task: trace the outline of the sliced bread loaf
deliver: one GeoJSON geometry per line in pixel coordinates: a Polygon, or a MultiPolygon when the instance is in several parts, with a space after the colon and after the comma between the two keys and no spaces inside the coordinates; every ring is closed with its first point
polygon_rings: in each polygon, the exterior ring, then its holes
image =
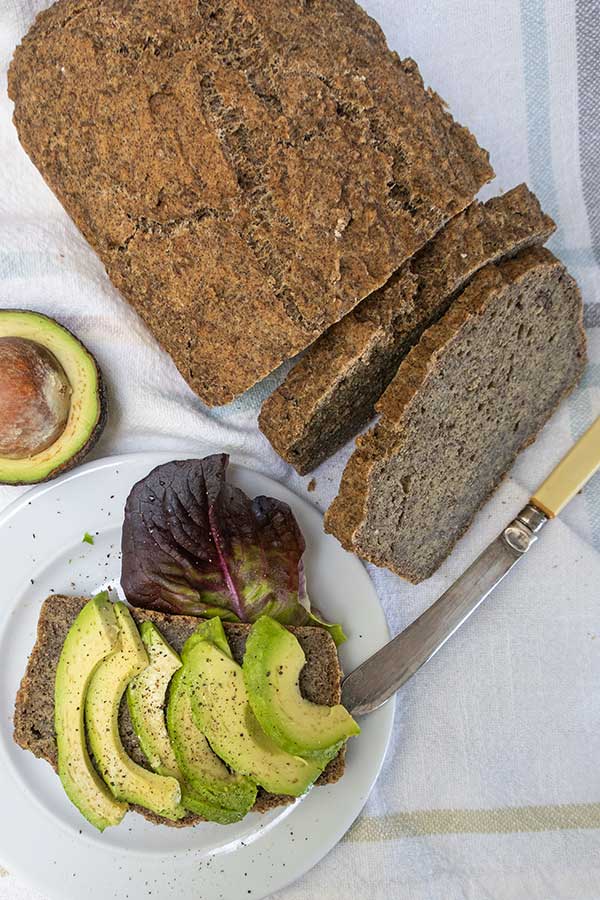
{"type": "Polygon", "coordinates": [[[493,173],[486,155],[469,132],[453,120],[440,97],[425,87],[415,63],[390,51],[380,28],[353,0],[135,0],[61,0],[40,14],[16,51],[9,72],[9,93],[15,104],[14,120],[23,146],[103,262],[112,280],[145,321],[193,389],[210,405],[226,403],[311,342],[373,290],[469,202],[493,173]]]}
{"type": "Polygon", "coordinates": [[[445,312],[452,299],[475,273],[487,263],[512,255],[530,245],[544,242],[555,229],[553,221],[543,213],[535,196],[523,184],[485,204],[475,203],[454,218],[408,263],[394,274],[385,285],[362,302],[346,317],[334,325],[311,346],[279,387],[264,403],[259,418],[260,428],[280,455],[302,475],[313,469],[365,426],[374,413],[374,405],[393,377],[402,359],[427,327],[445,312]]]}
{"type": "Polygon", "coordinates": [[[585,365],[585,340],[582,324],[582,301],[576,284],[560,262],[547,250],[536,248],[524,251],[515,258],[483,268],[440,321],[429,329],[410,353],[376,407],[382,416],[375,428],[357,440],[357,448],[342,477],[340,491],[326,515],[325,527],[349,549],[415,583],[432,575],[511,466],[518,452],[533,441],[564,395],[574,387],[585,365]]]}

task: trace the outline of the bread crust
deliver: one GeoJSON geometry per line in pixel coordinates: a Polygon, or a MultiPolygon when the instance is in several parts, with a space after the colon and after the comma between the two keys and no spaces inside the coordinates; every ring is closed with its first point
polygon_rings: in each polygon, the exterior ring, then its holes
{"type": "MultiPolygon", "coordinates": [[[[57,752],[54,728],[54,685],[56,668],[65,637],[73,621],[88,599],[51,594],[42,605],[37,628],[37,637],[16,697],[14,717],[14,739],[17,744],[47,762],[56,770],[57,752]]],[[[297,637],[306,655],[307,662],[300,676],[300,685],[303,695],[313,702],[332,705],[341,701],[341,672],[334,642],[324,629],[307,626],[289,628],[297,637]]],[[[156,625],[169,643],[179,652],[185,641],[199,624],[196,617],[170,615],[149,610],[130,608],[136,622],[151,621],[156,625]]],[[[127,704],[123,701],[119,722],[121,737],[126,750],[138,764],[149,768],[131,725],[127,704]]],[[[224,622],[224,627],[235,659],[241,663],[250,624],[224,622]]],[[[252,811],[262,812],[293,802],[292,797],[271,794],[260,788],[252,811]]],[[[343,749],[328,765],[315,784],[335,783],[343,775],[345,754],[343,749]]],[[[134,810],[153,822],[174,827],[191,826],[203,820],[198,816],[190,815],[178,821],[167,820],[141,807],[131,806],[134,810]]]]}
{"type": "Polygon", "coordinates": [[[279,386],[263,404],[258,425],[279,454],[302,475],[312,470],[364,427],[373,416],[375,404],[394,376],[401,361],[426,328],[441,317],[455,297],[483,265],[514,255],[529,246],[543,243],[555,229],[555,224],[541,209],[538,201],[524,183],[484,204],[476,202],[455,217],[419,252],[391,277],[384,286],[364,300],[342,320],[335,324],[312,345],[279,386]]]}
{"type": "Polygon", "coordinates": [[[465,207],[493,173],[486,155],[469,132],[454,121],[439,96],[424,86],[416,64],[389,51],[380,27],[352,0],[206,0],[200,4],[184,0],[61,0],[40,14],[15,53],[9,72],[9,93],[15,104],[14,119],[22,145],[104,264],[113,283],[137,311],[195,392],[210,406],[226,403],[306,346],[384,281],[450,218],[465,207]]]}

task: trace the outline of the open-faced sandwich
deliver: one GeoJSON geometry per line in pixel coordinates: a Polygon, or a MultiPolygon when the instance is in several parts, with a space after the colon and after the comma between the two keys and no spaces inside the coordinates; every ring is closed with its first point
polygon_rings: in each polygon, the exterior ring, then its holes
{"type": "Polygon", "coordinates": [[[157,823],[182,826],[205,820],[225,824],[236,822],[252,810],[262,812],[303,795],[312,785],[336,782],[344,771],[344,744],[360,728],[340,703],[341,674],[336,648],[342,630],[321,621],[308,608],[302,563],[304,541],[290,508],[271,497],[250,498],[226,480],[226,455],[161,465],[132,489],[124,516],[122,585],[135,606],[112,602],[106,590],[91,599],[53,594],[42,604],[37,636],[15,703],[15,742],[54,766],[69,798],[99,831],[119,823],[130,807],[157,823]],[[197,614],[181,614],[182,607],[197,614]]]}
{"type": "Polygon", "coordinates": [[[347,738],[359,732],[357,724],[340,704],[340,671],[335,644],[326,630],[314,626],[285,627],[266,615],[252,625],[169,615],[110,602],[106,592],[91,599],[51,595],[42,606],[37,639],[18,693],[15,711],[15,741],[54,766],[70,799],[99,830],[119,823],[130,806],[156,823],[188,826],[204,819],[225,824],[240,820],[249,810],[264,811],[303,795],[313,783],[326,784],[337,781],[344,771],[344,746],[347,738]]]}

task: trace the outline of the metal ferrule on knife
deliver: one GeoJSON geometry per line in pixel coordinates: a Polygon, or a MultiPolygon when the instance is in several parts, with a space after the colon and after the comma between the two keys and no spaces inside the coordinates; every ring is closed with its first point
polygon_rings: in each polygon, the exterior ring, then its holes
{"type": "Polygon", "coordinates": [[[514,550],[520,553],[525,553],[537,539],[537,534],[548,521],[548,516],[529,502],[521,511],[518,515],[504,530],[502,535],[507,544],[514,550]]]}
{"type": "Polygon", "coordinates": [[[525,555],[538,538],[538,534],[550,519],[555,517],[600,467],[600,417],[571,449],[540,487],[530,501],[445,593],[401,633],[345,678],[342,687],[342,702],[353,715],[368,713],[382,705],[426,662],[433,656],[525,555]]]}

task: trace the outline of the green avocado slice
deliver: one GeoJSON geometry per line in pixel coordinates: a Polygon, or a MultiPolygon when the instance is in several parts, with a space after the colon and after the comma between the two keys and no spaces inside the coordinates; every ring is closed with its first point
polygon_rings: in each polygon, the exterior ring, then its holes
{"type": "Polygon", "coordinates": [[[195,813],[208,820],[226,824],[241,819],[240,813],[224,809],[202,796],[196,796],[185,780],[169,738],[165,717],[166,700],[170,682],[182,665],[181,660],[153,623],[144,621],[140,627],[140,634],[149,658],[149,665],[127,685],[127,699],[132,723],[141,747],[153,770],[162,775],[176,778],[181,785],[182,797],[182,816],[187,811],[195,813]]]}
{"type": "MultiPolygon", "coordinates": [[[[228,771],[222,762],[212,750],[205,737],[198,728],[192,716],[188,685],[184,671],[173,686],[173,731],[178,728],[178,734],[174,738],[179,749],[181,762],[191,778],[195,780],[199,789],[206,788],[214,794],[215,786],[210,787],[200,761],[204,760],[207,748],[213,762],[217,760],[221,775],[228,771]],[[198,785],[198,775],[202,781],[198,785]]],[[[250,779],[240,775],[233,775],[234,783],[232,787],[230,774],[225,780],[224,786],[217,785],[217,792],[225,805],[249,811],[255,802],[258,787],[250,779]],[[223,795],[223,786],[227,788],[223,795]]],[[[223,653],[232,658],[231,652],[222,621],[218,616],[211,619],[202,621],[185,643],[182,649],[182,659],[186,662],[192,649],[201,641],[208,640],[215,644],[223,653]]]]}
{"type": "Polygon", "coordinates": [[[185,663],[192,649],[200,642],[204,640],[208,640],[217,646],[223,653],[232,658],[232,655],[222,622],[219,617],[213,617],[200,623],[192,634],[186,641],[182,649],[182,658],[185,663]]]}
{"type": "Polygon", "coordinates": [[[69,798],[91,824],[101,831],[110,826],[119,824],[128,808],[127,804],[116,800],[98,775],[88,753],[85,734],[84,707],[90,681],[98,667],[109,654],[115,652],[120,642],[120,634],[113,607],[104,592],[88,602],[77,616],[66,637],[57,666],[55,685],[55,726],[58,754],[58,774],[69,798]]]}
{"type": "MultiPolygon", "coordinates": [[[[223,807],[219,818],[214,820],[225,824],[241,819],[252,807],[256,799],[257,787],[250,779],[235,773],[230,773],[213,751],[193,720],[186,679],[185,669],[173,684],[172,693],[173,700],[171,725],[180,760],[196,788],[195,798],[202,794],[212,798],[223,807]],[[205,769],[209,750],[209,770],[205,769]],[[216,760],[219,765],[213,769],[212,765],[216,760]]],[[[202,640],[210,640],[231,658],[231,653],[221,618],[214,617],[201,622],[182,647],[182,657],[184,665],[193,647],[202,640]]]]}
{"type": "Polygon", "coordinates": [[[85,717],[89,744],[100,772],[117,799],[134,803],[150,810],[161,816],[175,820],[181,817],[181,790],[178,780],[152,772],[135,763],[127,754],[122,744],[118,725],[119,707],[128,684],[148,666],[148,658],[135,623],[126,606],[121,603],[116,603],[114,609],[121,636],[121,646],[99,665],[90,682],[85,705],[85,717]]]}
{"type": "Polygon", "coordinates": [[[361,733],[358,725],[342,705],[329,706],[315,704],[302,697],[299,685],[300,673],[306,662],[304,653],[296,637],[282,625],[268,616],[261,616],[252,626],[247,642],[243,664],[244,680],[251,708],[262,728],[277,745],[289,753],[305,756],[319,755],[333,748],[337,749],[348,737],[361,733]]]}
{"type": "Polygon", "coordinates": [[[330,756],[308,759],[289,754],[282,750],[262,730],[249,704],[241,667],[211,642],[204,640],[194,646],[185,662],[188,675],[188,688],[194,720],[209,742],[214,751],[235,771],[244,774],[270,792],[297,797],[303,794],[320,774],[330,756]]]}
{"type": "Polygon", "coordinates": [[[177,762],[185,783],[189,785],[190,790],[185,793],[183,804],[194,803],[189,808],[206,818],[224,824],[241,820],[255,803],[257,789],[256,784],[242,775],[231,773],[211,748],[206,738],[198,728],[192,716],[189,688],[186,677],[186,666],[175,674],[171,683],[167,713],[167,727],[177,762]]]}
{"type": "Polygon", "coordinates": [[[48,447],[26,458],[12,458],[0,455],[0,483],[13,484],[28,484],[48,480],[78,464],[98,440],[106,422],[106,399],[100,370],[93,356],[81,342],[67,329],[54,320],[40,313],[22,310],[0,309],[0,338],[21,338],[38,344],[55,357],[67,377],[71,391],[71,396],[68,417],[63,431],[48,447]]]}
{"type": "Polygon", "coordinates": [[[130,681],[127,690],[127,701],[133,727],[145,756],[153,770],[159,774],[179,778],[177,763],[170,743],[165,720],[166,698],[169,684],[174,674],[182,665],[180,658],[166,641],[153,623],[146,621],[140,625],[140,635],[148,656],[149,664],[142,672],[130,681]]]}

